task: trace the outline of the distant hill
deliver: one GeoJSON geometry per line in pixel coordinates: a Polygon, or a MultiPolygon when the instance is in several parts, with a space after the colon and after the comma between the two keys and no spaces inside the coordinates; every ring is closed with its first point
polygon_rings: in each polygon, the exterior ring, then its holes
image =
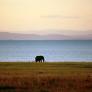
{"type": "Polygon", "coordinates": [[[0,32],[0,40],[85,40],[92,39],[92,34],[83,35],[77,36],[79,35],[74,36],[70,36],[58,34],[54,34],[44,35],[30,34],[24,34],[14,33],[4,32],[0,32]]]}

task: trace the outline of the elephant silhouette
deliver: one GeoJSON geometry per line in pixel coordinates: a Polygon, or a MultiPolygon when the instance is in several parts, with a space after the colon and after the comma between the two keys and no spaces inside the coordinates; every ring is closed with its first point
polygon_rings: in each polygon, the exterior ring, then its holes
{"type": "Polygon", "coordinates": [[[44,56],[36,56],[35,58],[35,62],[44,62],[45,61],[44,56]]]}

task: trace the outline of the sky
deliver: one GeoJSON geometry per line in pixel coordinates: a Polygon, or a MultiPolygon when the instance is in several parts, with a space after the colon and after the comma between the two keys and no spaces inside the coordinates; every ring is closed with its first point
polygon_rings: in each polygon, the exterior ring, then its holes
{"type": "Polygon", "coordinates": [[[78,34],[76,35],[87,34],[92,34],[92,0],[0,0],[0,32],[10,32],[15,33],[32,34],[60,34],[69,35],[73,35],[78,34]]]}

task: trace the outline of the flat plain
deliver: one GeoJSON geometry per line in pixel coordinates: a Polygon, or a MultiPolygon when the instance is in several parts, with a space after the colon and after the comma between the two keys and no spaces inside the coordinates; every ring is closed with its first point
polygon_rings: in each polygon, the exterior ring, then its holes
{"type": "Polygon", "coordinates": [[[0,62],[0,92],[92,92],[92,62],[47,62],[43,63],[27,62],[0,62]]]}

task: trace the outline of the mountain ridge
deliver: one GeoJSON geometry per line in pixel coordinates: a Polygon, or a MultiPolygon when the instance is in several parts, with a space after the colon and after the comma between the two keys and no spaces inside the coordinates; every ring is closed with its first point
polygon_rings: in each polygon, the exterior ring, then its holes
{"type": "Polygon", "coordinates": [[[48,34],[44,35],[34,34],[28,34],[16,33],[2,32],[0,32],[0,40],[92,40],[92,34],[81,35],[77,35],[71,36],[59,34],[48,34]]]}

